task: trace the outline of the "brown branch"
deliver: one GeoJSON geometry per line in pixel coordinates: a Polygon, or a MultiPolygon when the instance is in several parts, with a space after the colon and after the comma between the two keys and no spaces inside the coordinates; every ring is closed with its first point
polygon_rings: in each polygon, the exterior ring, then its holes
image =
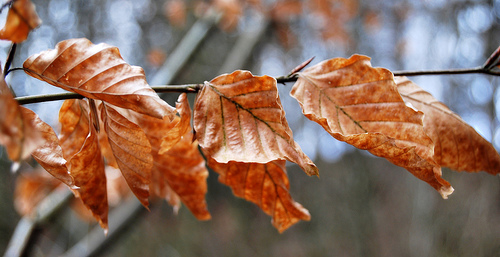
{"type": "MultiPolygon", "coordinates": [[[[474,68],[441,70],[405,71],[395,71],[392,73],[396,76],[409,76],[432,75],[442,75],[465,74],[469,74],[476,73],[500,76],[500,71],[484,68],[486,67],[478,67],[474,68]]],[[[61,93],[59,94],[52,94],[31,96],[17,97],[16,99],[21,105],[51,101],[71,99],[82,99],[84,97],[76,93],[61,93]]],[[[203,88],[204,84],[187,84],[183,85],[172,85],[152,86],[152,89],[159,93],[171,92],[188,93],[196,93],[203,88]]],[[[284,84],[288,82],[295,82],[299,78],[298,73],[294,73],[286,76],[276,77],[277,83],[284,84]]],[[[23,68],[13,68],[6,73],[15,70],[23,70],[23,68]]]]}

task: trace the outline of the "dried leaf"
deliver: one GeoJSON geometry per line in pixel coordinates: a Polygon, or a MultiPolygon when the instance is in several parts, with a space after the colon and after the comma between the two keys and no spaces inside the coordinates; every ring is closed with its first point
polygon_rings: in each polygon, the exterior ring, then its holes
{"type": "Polygon", "coordinates": [[[137,115],[137,122],[144,130],[151,144],[154,161],[152,173],[151,190],[158,196],[166,199],[177,211],[180,207],[180,200],[184,203],[198,219],[203,220],[211,219],[205,201],[205,195],[207,191],[206,179],[208,175],[208,171],[205,166],[205,162],[198,149],[198,145],[196,141],[193,142],[193,136],[190,129],[191,112],[186,94],[181,94],[176,107],[181,117],[177,117],[173,121],[165,120],[161,120],[142,115],[137,115]]]}
{"type": "Polygon", "coordinates": [[[36,172],[24,172],[19,175],[16,179],[14,195],[14,206],[16,210],[20,215],[25,216],[33,216],[36,209],[39,203],[53,190],[60,184],[60,182],[44,172],[34,171],[36,172]]]}
{"type": "Polygon", "coordinates": [[[55,49],[50,50],[31,56],[24,62],[23,66],[27,74],[50,84],[92,99],[101,100],[119,107],[125,108],[158,118],[174,114],[173,108],[163,101],[147,83],[143,69],[139,67],[127,64],[122,58],[117,48],[103,43],[96,45],[84,38],[61,41],[57,44],[55,49]]]}
{"type": "Polygon", "coordinates": [[[207,185],[206,180],[208,176],[208,170],[206,169],[205,162],[198,149],[198,143],[192,140],[193,136],[189,130],[177,144],[168,151],[162,155],[156,155],[155,160],[154,174],[155,172],[158,178],[163,179],[167,188],[166,190],[159,189],[165,193],[161,196],[167,199],[174,199],[177,197],[168,192],[170,187],[197,219],[203,220],[207,220],[211,218],[210,214],[207,209],[207,205],[205,200],[205,196],[207,192],[207,185]]]}
{"type": "Polygon", "coordinates": [[[6,84],[2,74],[0,74],[0,144],[4,145],[11,160],[18,162],[29,157],[34,150],[43,143],[43,139],[36,127],[33,120],[34,116],[27,113],[27,111],[22,111],[24,108],[20,106],[13,96],[6,84]]]}
{"type": "Polygon", "coordinates": [[[457,115],[450,110],[447,106],[437,100],[429,93],[425,91],[405,77],[396,77],[397,87],[404,100],[409,103],[417,109],[425,113],[424,120],[424,129],[433,141],[435,145],[434,150],[434,159],[442,166],[448,167],[460,171],[467,171],[472,172],[485,171],[494,175],[500,173],[500,156],[493,146],[457,115]]]}
{"type": "Polygon", "coordinates": [[[9,40],[15,43],[19,43],[27,39],[29,32],[34,29],[38,27],[42,22],[38,16],[35,9],[36,9],[35,5],[29,0],[15,0],[12,6],[9,10],[5,26],[0,31],[0,39],[9,40]]]}
{"type": "Polygon", "coordinates": [[[222,15],[219,24],[220,28],[225,31],[229,32],[234,30],[238,24],[239,20],[243,13],[243,3],[238,0],[214,0],[213,3],[214,8],[219,11],[222,15]]]}
{"type": "Polygon", "coordinates": [[[423,127],[423,113],[406,106],[398,92],[391,72],[385,69],[371,67],[368,57],[355,55],[348,59],[338,58],[322,62],[300,73],[298,80],[292,89],[291,95],[299,101],[305,116],[319,124],[336,139],[346,142],[358,148],[370,151],[375,155],[386,158],[393,163],[408,170],[417,177],[425,181],[437,190],[445,198],[454,190],[441,176],[440,166],[434,161],[433,142],[425,133],[423,127]]]}
{"type": "Polygon", "coordinates": [[[71,177],[69,173],[66,159],[64,158],[63,151],[59,143],[59,139],[53,129],[39,118],[33,111],[25,108],[20,108],[23,115],[29,119],[35,127],[41,134],[45,141],[45,143],[37,148],[32,154],[33,158],[49,173],[70,187],[70,188],[74,186],[73,178],[71,177]]]}
{"type": "Polygon", "coordinates": [[[255,163],[244,163],[231,161],[227,163],[219,163],[212,158],[206,157],[209,161],[209,167],[220,174],[219,181],[231,187],[235,195],[257,204],[264,212],[272,217],[272,224],[277,228],[280,233],[284,231],[291,226],[301,220],[310,220],[310,213],[298,203],[293,200],[289,193],[289,184],[285,166],[286,161],[273,161],[265,164],[255,163]]]}
{"type": "Polygon", "coordinates": [[[268,163],[275,160],[288,160],[296,163],[309,175],[318,175],[318,169],[304,153],[293,139],[292,132],[285,118],[285,114],[279,98],[275,79],[267,76],[257,77],[246,71],[236,71],[231,74],[222,75],[205,84],[204,88],[198,93],[194,111],[194,127],[199,144],[206,155],[210,156],[220,163],[227,163],[231,161],[254,163],[268,163]]]}
{"type": "Polygon", "coordinates": [[[143,130],[137,125],[122,115],[111,105],[103,103],[100,107],[101,111],[101,120],[103,121],[108,140],[114,156],[119,168],[132,191],[146,208],[149,204],[148,198],[149,196],[149,186],[151,179],[151,171],[153,164],[153,158],[151,152],[151,147],[143,130]]]}
{"type": "Polygon", "coordinates": [[[184,0],[169,0],[164,3],[163,8],[163,13],[164,15],[169,21],[173,26],[180,27],[184,27],[186,23],[187,13],[187,9],[186,4],[184,0]]]}
{"type": "Polygon", "coordinates": [[[180,95],[178,100],[176,104],[176,108],[180,116],[180,118],[175,119],[173,123],[174,127],[169,130],[164,129],[163,136],[161,139],[160,149],[158,151],[159,154],[162,154],[171,149],[181,138],[183,136],[191,130],[191,111],[187,97],[186,93],[180,95]]]}
{"type": "Polygon", "coordinates": [[[75,184],[78,188],[75,192],[85,205],[93,214],[103,228],[107,231],[108,225],[108,209],[106,179],[104,167],[104,161],[101,154],[96,129],[90,121],[91,119],[88,104],[85,100],[66,100],[60,110],[59,118],[61,125],[61,131],[60,140],[64,155],[68,161],[70,169],[70,174],[74,179],[75,184]]]}

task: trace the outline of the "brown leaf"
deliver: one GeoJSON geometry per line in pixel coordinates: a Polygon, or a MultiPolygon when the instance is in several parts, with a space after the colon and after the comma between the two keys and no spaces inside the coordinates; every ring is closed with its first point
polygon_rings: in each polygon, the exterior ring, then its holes
{"type": "Polygon", "coordinates": [[[239,0],[214,0],[213,3],[214,8],[218,11],[221,12],[222,16],[219,23],[220,28],[225,31],[229,32],[235,29],[238,24],[239,20],[243,13],[243,8],[244,4],[239,0]]]}
{"type": "Polygon", "coordinates": [[[70,188],[74,186],[73,178],[70,175],[68,169],[67,162],[63,155],[63,151],[59,143],[59,140],[53,129],[39,118],[33,111],[25,108],[21,108],[23,115],[29,119],[35,127],[41,134],[45,141],[45,143],[37,148],[32,154],[33,158],[49,173],[70,187],[70,188]]]}
{"type": "Polygon", "coordinates": [[[104,124],[106,134],[107,134],[109,143],[118,166],[132,191],[146,208],[149,204],[148,198],[149,196],[149,186],[151,179],[151,171],[153,164],[153,158],[151,152],[151,146],[143,130],[137,125],[122,115],[111,105],[102,103],[101,107],[101,119],[104,124]]]}
{"type": "Polygon", "coordinates": [[[284,231],[291,226],[301,220],[310,220],[310,213],[298,203],[293,200],[289,193],[289,183],[285,166],[286,161],[273,161],[265,164],[255,163],[244,163],[231,161],[227,163],[219,163],[208,156],[209,167],[220,174],[219,181],[231,187],[235,195],[257,204],[264,212],[272,217],[272,224],[277,228],[280,233],[284,231]]]}
{"type": "Polygon", "coordinates": [[[93,214],[103,228],[107,231],[108,225],[108,209],[106,179],[104,167],[104,161],[101,154],[96,129],[90,121],[91,119],[88,104],[85,100],[66,100],[61,108],[59,116],[59,120],[61,124],[61,131],[60,140],[64,155],[68,161],[70,169],[70,174],[74,179],[75,184],[78,188],[75,192],[85,205],[93,214]]]}
{"type": "Polygon", "coordinates": [[[220,163],[227,163],[231,161],[257,163],[268,163],[275,160],[288,160],[296,163],[309,175],[318,175],[318,169],[314,164],[302,151],[298,145],[293,139],[292,132],[285,118],[285,114],[279,98],[275,79],[267,76],[257,77],[246,71],[236,71],[231,74],[222,75],[205,84],[204,88],[198,93],[194,111],[194,128],[201,147],[205,154],[213,158],[220,163]]]}
{"type": "Polygon", "coordinates": [[[24,62],[23,66],[27,74],[50,84],[92,99],[100,100],[117,106],[160,118],[166,115],[172,116],[174,113],[173,108],[163,101],[147,83],[143,69],[139,67],[127,64],[122,58],[117,48],[103,43],[96,45],[84,38],[61,41],[57,44],[55,49],[45,51],[30,57],[24,62]]]}
{"type": "Polygon", "coordinates": [[[180,118],[175,119],[172,124],[175,126],[169,130],[165,130],[161,139],[160,149],[158,151],[159,154],[163,154],[172,148],[181,138],[183,136],[191,130],[191,111],[187,97],[186,93],[180,95],[178,100],[176,104],[176,108],[180,116],[180,118]]]}
{"type": "Polygon", "coordinates": [[[166,189],[159,188],[163,195],[160,196],[168,199],[175,199],[177,195],[198,220],[207,220],[211,218],[210,214],[207,209],[207,205],[205,200],[205,196],[207,192],[207,185],[206,180],[208,176],[208,170],[206,169],[205,162],[198,149],[198,143],[192,140],[193,136],[189,130],[177,144],[168,151],[162,155],[155,155],[155,161],[154,174],[165,182],[166,189]],[[173,192],[168,192],[170,187],[173,192]]]}
{"type": "Polygon", "coordinates": [[[3,78],[3,74],[0,74],[0,144],[4,145],[11,160],[18,162],[29,157],[34,150],[44,142],[32,119],[36,116],[29,115],[28,111],[22,111],[23,109],[14,98],[3,78]]]}
{"type": "Polygon", "coordinates": [[[291,95],[299,101],[305,116],[319,124],[336,139],[346,142],[358,148],[370,151],[374,155],[386,158],[393,163],[408,170],[417,177],[425,181],[437,190],[445,199],[453,190],[448,182],[441,178],[441,171],[439,165],[434,161],[433,142],[425,133],[423,127],[423,113],[406,106],[398,92],[391,72],[385,69],[372,67],[367,56],[355,55],[348,59],[338,58],[322,62],[300,73],[298,80],[292,89],[291,95]]]}
{"type": "Polygon", "coordinates": [[[184,27],[186,23],[187,13],[187,9],[186,4],[184,0],[169,0],[164,3],[163,8],[163,13],[164,15],[169,21],[173,26],[180,27],[184,27]]]}
{"type": "Polygon", "coordinates": [[[34,212],[40,202],[53,190],[61,183],[46,173],[41,171],[28,172],[24,172],[19,175],[16,179],[14,195],[14,206],[16,210],[20,215],[25,216],[31,216],[35,214],[34,212]]]}
{"type": "Polygon", "coordinates": [[[30,31],[38,27],[42,22],[38,16],[35,9],[36,9],[35,5],[29,0],[15,0],[12,6],[9,10],[5,26],[0,31],[0,39],[9,40],[15,43],[19,43],[23,41],[27,38],[30,31]]]}
{"type": "Polygon", "coordinates": [[[208,175],[208,171],[205,166],[205,162],[198,149],[198,143],[193,140],[193,136],[190,129],[191,112],[186,94],[181,94],[178,100],[177,107],[180,117],[176,117],[173,121],[156,119],[145,115],[137,115],[137,122],[144,130],[151,144],[154,161],[152,173],[151,189],[154,194],[165,199],[173,206],[175,210],[179,209],[181,200],[199,220],[204,220],[210,219],[205,200],[205,195],[207,191],[206,179],[208,175]]]}
{"type": "Polygon", "coordinates": [[[411,103],[415,108],[425,113],[424,120],[424,129],[433,141],[435,145],[434,150],[434,159],[442,166],[448,167],[455,170],[472,172],[485,171],[494,175],[500,173],[500,156],[493,146],[481,136],[476,131],[445,105],[437,100],[429,93],[425,91],[405,77],[396,77],[397,86],[399,92],[407,103],[411,103]]]}

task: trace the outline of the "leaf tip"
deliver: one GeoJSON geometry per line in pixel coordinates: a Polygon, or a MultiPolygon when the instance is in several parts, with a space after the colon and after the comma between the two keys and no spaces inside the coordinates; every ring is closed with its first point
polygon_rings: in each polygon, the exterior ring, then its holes
{"type": "Polygon", "coordinates": [[[454,188],[451,186],[444,186],[440,188],[439,192],[441,195],[443,199],[448,199],[448,196],[454,192],[454,188]]]}

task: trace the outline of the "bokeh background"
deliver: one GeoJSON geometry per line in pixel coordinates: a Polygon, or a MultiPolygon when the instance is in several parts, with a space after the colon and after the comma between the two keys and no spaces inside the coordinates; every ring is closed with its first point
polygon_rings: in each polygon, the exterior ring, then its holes
{"type": "MultiPolygon", "coordinates": [[[[480,66],[500,43],[500,1],[451,0],[386,1],[378,0],[316,0],[301,2],[217,0],[211,1],[149,0],[138,1],[126,0],[33,0],[43,24],[19,47],[13,66],[18,68],[28,56],[53,47],[60,40],[84,36],[95,43],[103,42],[117,46],[127,63],[144,67],[149,81],[157,79],[169,62],[180,70],[173,76],[170,84],[201,83],[222,73],[240,69],[247,69],[258,75],[282,76],[305,60],[315,55],[314,64],[333,57],[348,57],[355,53],[371,56],[373,65],[394,70],[423,70],[472,67],[480,66]],[[188,40],[200,40],[193,51],[177,50],[191,42],[182,41],[190,32],[195,35],[188,40]],[[176,50],[186,55],[186,63],[173,61],[176,50]],[[224,12],[217,22],[208,14],[224,12]],[[196,30],[200,25],[208,31],[206,35],[196,30]]],[[[280,235],[271,225],[270,218],[254,205],[233,196],[230,189],[217,182],[217,174],[210,172],[207,200],[213,218],[209,221],[199,222],[183,207],[176,215],[165,201],[153,201],[150,212],[140,209],[125,226],[93,255],[102,256],[494,256],[500,254],[500,179],[482,172],[471,174],[443,169],[444,177],[454,186],[455,192],[445,201],[432,188],[403,169],[332,138],[318,125],[304,118],[295,100],[288,96],[292,83],[280,87],[280,95],[295,139],[306,153],[319,166],[321,178],[308,177],[295,165],[288,165],[292,197],[310,211],[313,220],[299,223],[280,235]]],[[[445,103],[500,150],[500,90],[498,77],[477,74],[442,76],[421,76],[410,78],[445,103]]],[[[77,243],[90,244],[80,240],[96,225],[80,219],[72,208],[64,209],[35,229],[25,256],[59,256],[77,243]]],[[[20,217],[14,209],[13,195],[17,174],[10,172],[11,165],[4,150],[0,148],[0,252],[4,252],[20,217]]],[[[60,90],[31,78],[21,72],[14,72],[6,78],[18,96],[54,93],[60,90]]],[[[57,111],[62,101],[28,106],[57,129],[57,111]]],[[[4,63],[10,44],[0,41],[0,60],[4,63]]],[[[167,94],[162,96],[173,106],[178,94],[167,94]]],[[[22,164],[20,172],[31,169],[30,165],[22,164]]],[[[0,15],[5,19],[6,10],[0,15]]]]}

